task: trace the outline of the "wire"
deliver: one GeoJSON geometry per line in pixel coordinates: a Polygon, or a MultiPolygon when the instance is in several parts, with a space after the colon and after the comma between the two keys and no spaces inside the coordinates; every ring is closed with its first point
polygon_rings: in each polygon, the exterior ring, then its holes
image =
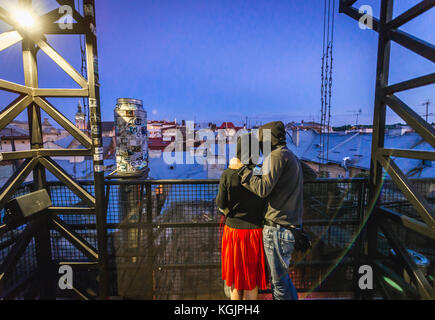
{"type": "MultiPolygon", "coordinates": [[[[324,13],[323,34],[323,43],[322,52],[321,79],[321,104],[320,125],[320,132],[319,139],[320,137],[319,145],[320,149],[319,154],[320,152],[319,156],[322,157],[322,136],[323,118],[325,101],[324,100],[324,92],[325,70],[325,50],[326,28],[326,0],[324,0],[324,13]]],[[[319,171],[321,171],[321,159],[319,162],[319,171]]]]}
{"type": "Polygon", "coordinates": [[[321,170],[323,161],[328,162],[329,156],[329,144],[330,132],[329,132],[331,117],[331,104],[332,98],[333,50],[334,38],[335,16],[335,0],[324,0],[324,12],[323,35],[322,61],[321,72],[321,104],[320,127],[319,159],[319,171],[321,170]],[[326,137],[324,130],[326,127],[326,137]]]}
{"type": "Polygon", "coordinates": [[[333,58],[333,53],[334,35],[335,13],[335,0],[332,0],[332,17],[331,32],[330,53],[330,68],[329,81],[328,86],[329,84],[328,111],[328,116],[327,127],[328,133],[327,133],[326,160],[330,159],[329,158],[329,142],[330,134],[329,130],[330,126],[331,110],[332,88],[332,80],[333,58]]]}

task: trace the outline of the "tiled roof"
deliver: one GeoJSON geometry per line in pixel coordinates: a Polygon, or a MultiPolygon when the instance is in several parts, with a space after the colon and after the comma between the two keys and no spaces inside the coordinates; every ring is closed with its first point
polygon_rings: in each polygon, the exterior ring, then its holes
{"type": "Polygon", "coordinates": [[[62,148],[66,149],[69,148],[72,143],[74,139],[75,138],[71,135],[66,136],[66,137],[55,141],[54,143],[62,148]]]}
{"type": "Polygon", "coordinates": [[[233,129],[238,130],[244,127],[239,127],[235,126],[232,122],[223,122],[220,127],[217,128],[220,129],[233,129]]]}
{"type": "Polygon", "coordinates": [[[17,137],[29,137],[29,133],[28,130],[22,129],[13,125],[9,124],[8,126],[0,131],[0,137],[10,137],[12,133],[12,136],[17,137]]]}
{"type": "Polygon", "coordinates": [[[172,142],[170,141],[165,141],[161,138],[148,138],[148,145],[149,149],[154,150],[162,150],[172,142]]]}
{"type": "MultiPolygon", "coordinates": [[[[372,134],[354,133],[349,134],[331,133],[329,136],[328,161],[341,165],[344,158],[349,157],[348,166],[362,169],[369,170],[370,166],[371,145],[372,141],[372,134]]],[[[320,159],[319,155],[320,147],[320,138],[319,134],[311,130],[306,131],[299,131],[299,144],[297,147],[290,137],[287,140],[287,145],[290,150],[301,159],[318,163],[325,163],[327,159],[320,159]]],[[[424,142],[420,136],[414,132],[409,132],[402,135],[385,135],[385,148],[409,149],[424,150],[432,151],[433,149],[428,143],[424,142]]],[[[415,169],[421,167],[413,177],[435,177],[435,168],[432,168],[427,161],[423,167],[423,161],[418,159],[397,158],[395,161],[400,168],[407,174],[415,171],[415,169]]],[[[289,136],[292,136],[293,131],[289,130],[289,136]]]]}

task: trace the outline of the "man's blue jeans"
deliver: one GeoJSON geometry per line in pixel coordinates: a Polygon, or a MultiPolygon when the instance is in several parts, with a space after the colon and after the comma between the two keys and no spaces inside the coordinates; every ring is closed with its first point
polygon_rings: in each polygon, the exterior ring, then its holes
{"type": "Polygon", "coordinates": [[[265,225],[263,229],[263,240],[265,253],[270,270],[271,276],[271,285],[273,297],[276,300],[297,300],[298,298],[296,290],[290,278],[288,271],[292,252],[293,252],[295,240],[291,231],[280,226],[276,227],[273,227],[265,225]]]}

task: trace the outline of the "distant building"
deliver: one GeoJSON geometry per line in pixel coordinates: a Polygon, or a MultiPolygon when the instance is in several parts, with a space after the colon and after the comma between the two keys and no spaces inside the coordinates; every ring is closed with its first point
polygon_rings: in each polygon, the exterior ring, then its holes
{"type": "Polygon", "coordinates": [[[201,129],[208,129],[215,130],[216,128],[216,124],[215,124],[211,122],[198,122],[200,123],[195,123],[195,125],[196,129],[200,130],[201,129]]]}
{"type": "Polygon", "coordinates": [[[166,141],[161,138],[148,138],[148,144],[149,156],[152,158],[156,158],[161,157],[162,153],[167,146],[172,142],[170,141],[166,141]]]}
{"type": "Polygon", "coordinates": [[[175,140],[176,134],[177,134],[177,130],[179,130],[176,123],[174,122],[165,122],[167,123],[163,123],[161,130],[162,137],[163,141],[171,141],[175,140]]]}
{"type": "Polygon", "coordinates": [[[44,119],[41,126],[42,128],[42,132],[44,140],[44,142],[50,141],[51,142],[55,141],[63,137],[62,133],[60,129],[56,128],[50,123],[48,118],[44,118],[44,119]]]}
{"type": "MultiPolygon", "coordinates": [[[[329,147],[323,158],[320,152],[320,135],[314,130],[296,130],[294,131],[288,131],[290,137],[287,141],[287,145],[292,152],[309,165],[316,171],[326,171],[330,178],[339,178],[352,177],[360,173],[364,172],[368,173],[370,169],[372,134],[370,133],[351,132],[347,134],[339,133],[330,133],[329,138],[329,147]]],[[[388,132],[385,136],[385,148],[391,147],[403,149],[426,150],[430,151],[433,148],[426,142],[415,132],[407,132],[400,135],[388,132]]],[[[394,158],[396,163],[408,177],[412,178],[435,177],[435,169],[432,165],[432,161],[425,161],[418,159],[394,158]]]]}
{"type": "Polygon", "coordinates": [[[75,126],[81,130],[86,130],[87,128],[86,123],[86,119],[85,115],[82,110],[82,106],[80,102],[80,100],[77,107],[77,111],[75,115],[75,126]]]}
{"type": "Polygon", "coordinates": [[[358,127],[355,126],[348,130],[345,130],[344,132],[345,134],[356,133],[373,133],[373,128],[359,127],[358,127]]]}
{"type": "MultiPolygon", "coordinates": [[[[30,138],[28,126],[27,122],[19,121],[16,120],[12,122],[2,130],[0,132],[0,140],[1,150],[5,152],[10,151],[14,149],[18,151],[27,150],[31,150],[30,143],[30,138]]],[[[51,124],[48,118],[44,118],[43,122],[41,124],[42,132],[44,143],[44,147],[49,148],[51,143],[58,140],[63,138],[69,135],[67,131],[56,128],[51,124]]]]}
{"type": "Polygon", "coordinates": [[[232,129],[236,131],[238,131],[244,128],[243,126],[236,126],[232,123],[234,122],[224,122],[220,125],[222,126],[217,127],[217,129],[232,129]]]}
{"type": "Polygon", "coordinates": [[[3,152],[30,150],[30,139],[28,129],[22,129],[13,125],[9,125],[0,131],[0,150],[3,152]]]}
{"type": "MultiPolygon", "coordinates": [[[[81,149],[85,148],[71,135],[69,135],[66,137],[58,140],[54,142],[55,148],[62,149],[81,149]]],[[[70,156],[66,157],[56,157],[57,160],[61,160],[68,161],[72,163],[79,163],[85,161],[86,157],[84,156],[70,156]]]]}
{"type": "Polygon", "coordinates": [[[178,129],[177,124],[174,120],[173,122],[162,120],[149,120],[147,124],[148,137],[151,138],[162,138],[166,135],[165,140],[171,140],[167,137],[169,136],[175,136],[175,129],[178,129]]]}
{"type": "Polygon", "coordinates": [[[28,125],[27,121],[14,120],[10,122],[9,126],[12,126],[23,130],[27,130],[27,132],[29,128],[28,125]]]}
{"type": "Polygon", "coordinates": [[[396,126],[387,130],[389,136],[401,136],[407,133],[414,132],[414,130],[409,126],[396,125],[396,126]]]}
{"type": "Polygon", "coordinates": [[[333,130],[331,126],[323,125],[323,126],[319,123],[313,121],[305,122],[303,119],[300,123],[292,122],[287,124],[286,127],[287,130],[313,130],[318,133],[325,132],[333,132],[333,130]]]}
{"type": "Polygon", "coordinates": [[[217,130],[224,130],[225,132],[225,134],[229,142],[232,142],[232,139],[236,134],[239,130],[245,129],[245,127],[241,126],[236,126],[231,122],[224,122],[220,125],[222,126],[217,127],[217,130]]]}
{"type": "Polygon", "coordinates": [[[147,124],[148,138],[161,138],[162,136],[161,129],[161,125],[162,125],[160,121],[151,120],[151,121],[149,120],[147,124]]]}
{"type": "Polygon", "coordinates": [[[101,122],[102,136],[105,137],[115,137],[115,125],[114,121],[103,121],[101,122]]]}

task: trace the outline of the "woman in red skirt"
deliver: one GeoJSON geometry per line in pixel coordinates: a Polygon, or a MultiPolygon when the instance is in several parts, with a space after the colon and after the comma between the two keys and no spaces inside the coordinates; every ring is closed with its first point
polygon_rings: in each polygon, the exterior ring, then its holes
{"type": "MultiPolygon", "coordinates": [[[[228,287],[231,287],[231,300],[257,300],[258,289],[266,290],[266,266],[262,236],[263,220],[265,201],[242,186],[236,169],[232,169],[231,163],[229,168],[225,170],[221,176],[218,195],[216,199],[217,207],[225,216],[225,224],[222,239],[222,278],[228,287]]],[[[238,137],[237,146],[237,158],[246,163],[248,160],[253,166],[250,155],[250,147],[254,138],[251,133],[238,137]]]]}

